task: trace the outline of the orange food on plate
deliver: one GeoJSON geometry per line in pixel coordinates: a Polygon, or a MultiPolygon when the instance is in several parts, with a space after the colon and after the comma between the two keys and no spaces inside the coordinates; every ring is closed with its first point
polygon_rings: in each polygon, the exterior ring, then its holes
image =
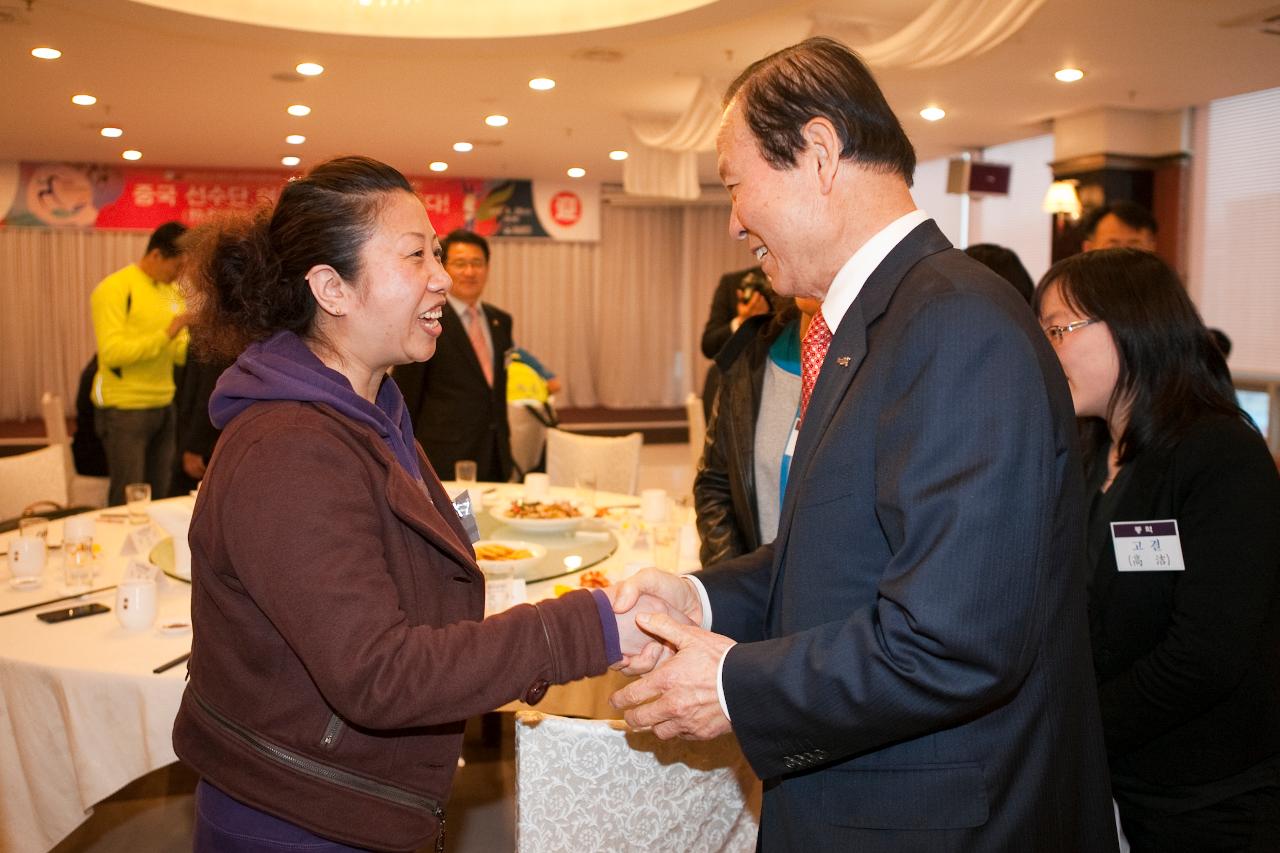
{"type": "Polygon", "coordinates": [[[513,549],[507,546],[495,543],[487,543],[476,548],[476,559],[492,561],[515,560],[526,559],[532,557],[532,553],[526,549],[513,549]]]}
{"type": "Polygon", "coordinates": [[[584,588],[603,588],[611,585],[610,581],[606,575],[600,570],[589,570],[582,573],[579,579],[580,586],[584,588]]]}

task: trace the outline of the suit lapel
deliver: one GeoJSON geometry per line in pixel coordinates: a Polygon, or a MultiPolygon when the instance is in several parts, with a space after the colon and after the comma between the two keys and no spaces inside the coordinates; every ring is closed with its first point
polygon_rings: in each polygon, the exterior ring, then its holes
{"type": "Polygon", "coordinates": [[[918,262],[928,256],[953,247],[932,220],[927,220],[916,227],[891,251],[872,273],[840,322],[818,376],[800,431],[788,478],[788,487],[781,511],[779,531],[775,541],[775,561],[768,609],[772,612],[774,593],[785,562],[785,554],[799,493],[815,452],[833,421],[837,410],[868,354],[868,330],[885,313],[900,283],[918,262]]]}

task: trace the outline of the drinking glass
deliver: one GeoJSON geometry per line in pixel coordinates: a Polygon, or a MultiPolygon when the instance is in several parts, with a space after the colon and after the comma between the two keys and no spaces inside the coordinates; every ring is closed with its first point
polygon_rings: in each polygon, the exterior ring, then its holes
{"type": "Polygon", "coordinates": [[[477,462],[473,460],[458,460],[455,464],[454,477],[455,481],[461,484],[471,484],[477,482],[477,462]]]}
{"type": "Polygon", "coordinates": [[[128,519],[131,524],[143,524],[149,520],[148,510],[151,499],[151,485],[147,483],[132,483],[126,485],[124,490],[128,515],[128,519]]]}
{"type": "Polygon", "coordinates": [[[93,550],[95,523],[93,517],[78,516],[65,519],[63,530],[63,555],[64,583],[69,591],[86,590],[92,582],[93,568],[93,550]]]}
{"type": "Polygon", "coordinates": [[[23,537],[37,537],[47,544],[47,538],[49,527],[49,521],[45,517],[27,517],[19,519],[19,535],[23,537]]]}

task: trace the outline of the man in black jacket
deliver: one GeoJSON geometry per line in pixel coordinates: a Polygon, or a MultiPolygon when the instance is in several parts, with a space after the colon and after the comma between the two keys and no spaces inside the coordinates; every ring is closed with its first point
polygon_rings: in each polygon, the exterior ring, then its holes
{"type": "Polygon", "coordinates": [[[480,481],[508,481],[512,468],[507,407],[505,353],[513,347],[511,315],[480,300],[488,279],[490,252],[486,238],[459,228],[442,239],[443,263],[454,282],[441,320],[443,328],[434,357],[427,362],[404,365],[394,371],[413,421],[416,435],[440,478],[453,479],[456,461],[475,460],[480,481]]]}

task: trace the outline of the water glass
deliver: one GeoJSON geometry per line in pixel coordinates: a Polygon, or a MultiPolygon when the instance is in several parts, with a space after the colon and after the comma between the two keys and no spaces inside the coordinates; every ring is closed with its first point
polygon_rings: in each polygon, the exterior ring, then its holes
{"type": "Polygon", "coordinates": [[[477,482],[477,462],[473,460],[459,460],[455,463],[454,472],[454,477],[455,481],[461,484],[471,484],[477,482]]]}
{"type": "Polygon", "coordinates": [[[512,565],[488,564],[482,568],[485,579],[485,617],[504,611],[515,604],[513,587],[515,583],[514,569],[512,565]]]}
{"type": "Polygon", "coordinates": [[[131,524],[143,524],[149,520],[148,511],[151,500],[151,485],[147,483],[132,483],[126,485],[124,490],[128,515],[128,519],[131,524]]]}
{"type": "Polygon", "coordinates": [[[91,516],[75,516],[65,520],[63,528],[63,552],[64,584],[69,591],[85,590],[91,585],[93,573],[93,553],[95,522],[91,516]]]}

